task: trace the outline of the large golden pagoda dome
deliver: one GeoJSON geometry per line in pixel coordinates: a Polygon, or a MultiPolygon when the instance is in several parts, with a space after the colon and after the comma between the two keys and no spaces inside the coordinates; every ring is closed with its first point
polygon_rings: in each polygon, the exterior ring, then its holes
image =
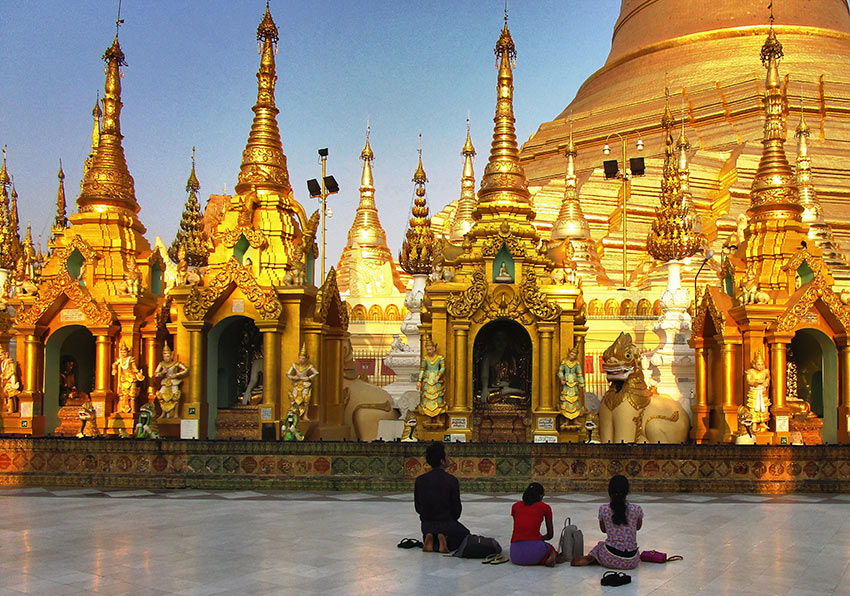
{"type": "MultiPolygon", "coordinates": [[[[717,252],[736,227],[736,218],[747,210],[750,187],[759,162],[764,119],[762,103],[764,76],[759,51],[769,32],[771,14],[764,0],[714,0],[709,8],[700,0],[623,0],[612,38],[611,51],[603,67],[586,80],[574,98],[554,120],[543,123],[521,149],[520,160],[528,180],[538,229],[547,238],[557,217],[564,195],[565,152],[570,142],[570,113],[578,157],[575,164],[579,199],[604,268],[619,281],[622,267],[622,188],[619,182],[603,178],[602,159],[622,158],[617,133],[626,138],[629,157],[645,157],[646,175],[632,179],[627,209],[630,286],[634,288],[663,283],[664,276],[646,249],[646,240],[660,196],[665,136],[661,123],[665,104],[665,86],[671,90],[670,103],[678,128],[683,122],[689,141],[690,190],[709,245],[717,252]],[[602,148],[610,135],[611,155],[603,158],[602,148]],[[646,143],[642,154],[636,151],[638,137],[646,143]]],[[[789,161],[794,161],[794,128],[801,117],[801,105],[812,132],[807,145],[812,165],[811,180],[818,193],[826,221],[840,247],[850,242],[850,214],[840,208],[850,197],[850,171],[839,165],[850,161],[850,120],[846,99],[850,94],[850,11],[846,0],[773,0],[774,30],[785,51],[781,66],[783,95],[787,100],[789,161]]],[[[850,279],[849,268],[835,278],[850,279]]]]}

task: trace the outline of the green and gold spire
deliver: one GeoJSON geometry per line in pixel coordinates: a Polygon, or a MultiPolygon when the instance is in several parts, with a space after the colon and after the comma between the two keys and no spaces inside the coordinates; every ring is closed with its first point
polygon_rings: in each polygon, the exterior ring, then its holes
{"type": "Polygon", "coordinates": [[[666,102],[662,122],[665,133],[665,156],[660,198],[660,206],[655,209],[656,215],[647,238],[647,250],[656,259],[663,262],[676,261],[692,256],[701,250],[705,242],[703,235],[695,229],[697,216],[690,205],[687,188],[687,152],[688,144],[684,132],[684,126],[678,143],[674,143],[674,120],[669,105],[669,91],[665,89],[666,102]]]}
{"type": "MultiPolygon", "coordinates": [[[[106,62],[106,74],[103,101],[103,114],[96,146],[90,167],[85,172],[80,195],[77,200],[79,213],[111,211],[137,214],[140,208],[136,201],[133,179],[128,169],[122,144],[122,136],[120,128],[120,115],[122,107],[121,94],[121,68],[127,64],[116,33],[113,42],[101,58],[106,62]]],[[[96,131],[93,129],[92,140],[94,146],[96,131]]],[[[93,114],[97,121],[97,110],[93,114]]]]}
{"type": "Polygon", "coordinates": [[[466,234],[472,227],[475,220],[473,214],[476,205],[475,186],[475,180],[473,166],[473,160],[476,154],[470,135],[470,121],[467,117],[467,136],[461,154],[464,159],[461,187],[461,193],[452,222],[450,234],[450,241],[455,244],[460,244],[466,234]]]}
{"type": "Polygon", "coordinates": [[[243,195],[253,188],[275,190],[283,194],[291,193],[286,158],[283,152],[280,134],[276,118],[279,111],[275,104],[275,85],[277,80],[275,58],[279,36],[278,29],[273,19],[267,1],[265,14],[257,30],[258,49],[261,56],[259,69],[257,74],[258,92],[256,104],[252,108],[255,114],[246,147],[243,152],[236,192],[243,195]]]}
{"type": "Polygon", "coordinates": [[[185,251],[186,264],[193,267],[202,267],[207,265],[208,259],[207,237],[204,231],[202,214],[197,194],[200,189],[200,185],[195,172],[195,148],[192,147],[192,162],[191,171],[186,186],[186,191],[188,195],[184,208],[176,237],[168,251],[169,258],[176,262],[180,259],[181,248],[185,251]]]}
{"type": "Polygon", "coordinates": [[[62,163],[60,158],[59,169],[57,175],[59,182],[57,192],[57,212],[53,228],[64,229],[68,227],[66,199],[64,185],[65,174],[62,167],[62,163]]]}
{"type": "Polygon", "coordinates": [[[402,248],[399,254],[399,263],[402,269],[412,275],[422,274],[427,275],[431,273],[434,258],[435,238],[431,225],[427,203],[425,186],[427,178],[422,161],[421,136],[420,134],[419,162],[412,181],[415,185],[415,196],[412,211],[402,248]]]}
{"type": "Polygon", "coordinates": [[[15,260],[21,259],[22,247],[20,235],[20,228],[18,206],[18,194],[13,184],[11,192],[11,200],[9,210],[9,238],[11,243],[12,251],[15,260]]]}

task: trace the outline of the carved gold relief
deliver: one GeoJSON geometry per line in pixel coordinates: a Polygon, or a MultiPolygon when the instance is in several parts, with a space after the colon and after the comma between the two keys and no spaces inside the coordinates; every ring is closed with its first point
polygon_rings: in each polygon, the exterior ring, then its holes
{"type": "Polygon", "coordinates": [[[79,310],[83,312],[89,322],[103,327],[112,323],[113,315],[105,305],[97,304],[87,289],[68,275],[67,269],[63,268],[58,275],[42,283],[36,301],[28,308],[20,310],[15,319],[15,325],[35,325],[39,320],[55,302],[58,297],[64,293],[68,298],[79,310]]]}
{"type": "Polygon", "coordinates": [[[205,319],[211,309],[221,297],[231,284],[235,284],[245,295],[264,320],[278,320],[282,312],[282,305],[273,291],[264,291],[259,285],[249,269],[242,266],[236,259],[232,258],[226,263],[224,268],[218,271],[212,279],[208,281],[208,287],[201,289],[194,287],[184,307],[184,313],[189,321],[200,321],[205,319]]]}
{"type": "Polygon", "coordinates": [[[327,275],[324,283],[319,290],[316,297],[316,304],[314,318],[317,322],[326,323],[332,307],[336,307],[340,321],[340,325],[344,330],[348,330],[349,320],[349,314],[347,306],[341,299],[336,279],[336,272],[335,268],[331,267],[327,275]]]}
{"type": "Polygon", "coordinates": [[[478,309],[486,297],[488,288],[483,269],[476,269],[472,274],[472,282],[469,287],[458,294],[452,293],[446,302],[446,307],[447,311],[452,317],[459,318],[467,318],[478,309]]]}
{"type": "Polygon", "coordinates": [[[561,313],[561,308],[556,304],[550,303],[545,296],[540,292],[537,284],[536,273],[532,270],[528,270],[523,272],[523,280],[520,286],[520,290],[523,301],[531,313],[539,319],[545,321],[553,321],[558,319],[561,313]]]}
{"type": "Polygon", "coordinates": [[[484,244],[482,248],[482,255],[488,257],[493,257],[500,251],[503,245],[506,246],[511,255],[515,257],[521,257],[526,255],[526,251],[520,240],[511,233],[506,236],[501,236],[489,238],[484,244]]]}

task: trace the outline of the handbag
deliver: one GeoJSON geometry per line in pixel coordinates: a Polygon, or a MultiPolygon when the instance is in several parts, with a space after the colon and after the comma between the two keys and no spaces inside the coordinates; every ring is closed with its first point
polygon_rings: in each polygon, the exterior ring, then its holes
{"type": "Polygon", "coordinates": [[[567,516],[559,540],[559,552],[568,562],[575,558],[583,556],[583,533],[575,525],[571,524],[571,518],[567,516]]]}
{"type": "Polygon", "coordinates": [[[479,559],[483,559],[491,555],[501,554],[502,550],[501,546],[496,539],[472,534],[468,534],[463,540],[452,556],[457,557],[479,559]]]}
{"type": "Polygon", "coordinates": [[[673,555],[668,557],[666,553],[654,550],[645,550],[640,553],[640,560],[644,562],[663,563],[680,560],[683,560],[683,557],[678,555],[673,555]]]}

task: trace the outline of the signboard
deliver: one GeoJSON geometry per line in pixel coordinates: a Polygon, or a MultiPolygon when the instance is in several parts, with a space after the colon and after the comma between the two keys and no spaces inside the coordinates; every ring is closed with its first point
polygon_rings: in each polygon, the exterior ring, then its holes
{"type": "Polygon", "coordinates": [[[467,421],[466,417],[450,417],[450,428],[455,429],[467,429],[467,421]]]}
{"type": "Polygon", "coordinates": [[[180,439],[199,439],[199,419],[182,419],[180,425],[180,439]]]}
{"type": "Polygon", "coordinates": [[[789,416],[776,416],[776,432],[785,433],[789,432],[789,416]]]}
{"type": "Polygon", "coordinates": [[[260,418],[265,421],[271,420],[272,418],[272,407],[261,407],[260,410],[260,418]]]}
{"type": "Polygon", "coordinates": [[[31,418],[33,415],[33,402],[21,402],[20,407],[20,414],[21,418],[31,418]]]}
{"type": "Polygon", "coordinates": [[[551,417],[542,417],[538,418],[537,425],[538,430],[548,430],[550,431],[555,429],[555,418],[551,417]]]}
{"type": "Polygon", "coordinates": [[[70,322],[85,321],[85,315],[79,309],[69,308],[67,309],[63,309],[60,313],[60,322],[70,322]]]}
{"type": "Polygon", "coordinates": [[[245,304],[243,299],[233,299],[231,305],[231,313],[245,313],[245,304]]]}
{"type": "Polygon", "coordinates": [[[534,435],[534,443],[557,443],[558,439],[557,435],[534,435]]]}
{"type": "Polygon", "coordinates": [[[449,435],[451,443],[452,442],[466,442],[466,436],[463,434],[454,434],[454,433],[449,435]]]}

